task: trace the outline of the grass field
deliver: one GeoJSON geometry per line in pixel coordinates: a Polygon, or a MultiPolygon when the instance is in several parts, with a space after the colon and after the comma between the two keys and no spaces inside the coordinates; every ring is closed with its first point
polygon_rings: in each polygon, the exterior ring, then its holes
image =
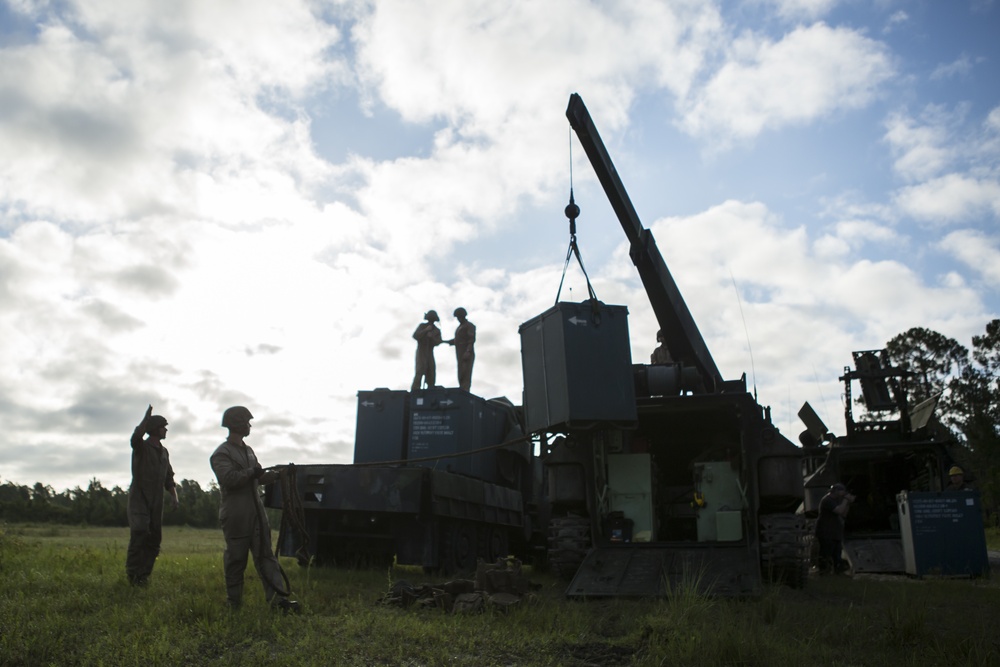
{"type": "MultiPolygon", "coordinates": [[[[813,577],[805,590],[773,588],[757,601],[711,600],[683,592],[668,600],[564,600],[563,584],[544,574],[530,575],[539,591],[508,614],[491,611],[475,615],[451,615],[436,610],[380,606],[377,601],[395,580],[423,583],[427,578],[417,570],[351,571],[304,568],[282,559],[305,613],[286,617],[268,610],[251,564],[243,609],[231,613],[224,605],[221,531],[168,527],[150,587],[130,588],[123,573],[128,529],[8,525],[0,528],[0,665],[751,665],[757,666],[862,665],[997,665],[1000,661],[1000,580],[813,577]]],[[[991,548],[996,548],[997,534],[990,534],[991,548]]]]}

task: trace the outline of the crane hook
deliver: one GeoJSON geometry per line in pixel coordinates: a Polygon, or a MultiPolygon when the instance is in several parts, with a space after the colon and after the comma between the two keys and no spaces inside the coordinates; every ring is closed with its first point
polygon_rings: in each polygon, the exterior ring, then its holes
{"type": "Polygon", "coordinates": [[[570,233],[571,237],[575,237],[576,233],[575,219],[580,215],[580,208],[575,203],[573,193],[573,188],[571,188],[569,203],[565,208],[565,214],[570,223],[570,233]]]}

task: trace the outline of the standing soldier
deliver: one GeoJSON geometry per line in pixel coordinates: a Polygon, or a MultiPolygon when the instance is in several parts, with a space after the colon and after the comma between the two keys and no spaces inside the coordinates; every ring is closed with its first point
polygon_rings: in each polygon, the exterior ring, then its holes
{"type": "Polygon", "coordinates": [[[253,556],[254,565],[263,586],[266,599],[271,606],[285,612],[300,611],[299,603],[287,599],[291,591],[285,588],[286,581],[278,561],[272,552],[270,527],[258,489],[258,485],[269,483],[278,477],[276,471],[265,472],[259,463],[254,452],[243,440],[250,434],[252,414],[245,406],[235,406],[226,409],[222,417],[222,426],[229,430],[228,437],[210,457],[211,467],[218,480],[221,493],[220,519],[225,540],[224,567],[228,603],[231,608],[239,608],[242,603],[244,576],[249,554],[253,556]]]}
{"type": "Polygon", "coordinates": [[[178,507],[177,491],[167,449],[161,444],[167,433],[167,420],[159,415],[152,415],[151,404],[140,423],[135,429],[131,437],[132,456],[131,461],[132,480],[128,492],[128,518],[130,530],[130,538],[126,559],[126,574],[131,585],[146,586],[159,553],[162,537],[162,518],[165,490],[170,493],[173,507],[178,507]]]}
{"type": "Polygon", "coordinates": [[[474,324],[467,320],[467,312],[464,308],[458,307],[453,314],[459,321],[459,325],[456,329],[454,338],[446,342],[455,347],[457,363],[459,387],[466,391],[470,391],[472,373],[475,357],[474,345],[476,338],[476,328],[474,324]]]}
{"type": "Polygon", "coordinates": [[[435,385],[436,373],[436,367],[434,357],[434,347],[442,343],[441,332],[434,323],[440,320],[435,310],[429,310],[425,315],[425,322],[421,323],[414,332],[412,337],[417,341],[417,347],[415,363],[416,367],[414,380],[411,386],[411,391],[416,391],[420,389],[422,380],[426,380],[426,385],[429,389],[435,385]]]}
{"type": "Polygon", "coordinates": [[[843,560],[842,555],[845,519],[853,502],[857,498],[848,492],[844,484],[837,482],[831,486],[829,492],[821,499],[818,517],[815,526],[815,533],[820,549],[820,558],[819,569],[821,574],[831,571],[835,574],[840,574],[848,569],[847,563],[843,560]]]}
{"type": "Polygon", "coordinates": [[[659,344],[654,350],[651,355],[651,364],[669,364],[673,363],[673,360],[666,343],[664,332],[661,328],[657,333],[656,339],[659,344]]]}

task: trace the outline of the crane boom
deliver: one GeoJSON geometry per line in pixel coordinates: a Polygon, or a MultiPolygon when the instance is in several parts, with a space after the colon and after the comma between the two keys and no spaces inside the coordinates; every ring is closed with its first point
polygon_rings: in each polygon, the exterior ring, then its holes
{"type": "Polygon", "coordinates": [[[566,114],[571,126],[576,133],[630,243],[630,256],[638,272],[660,327],[664,334],[668,348],[675,360],[696,367],[706,390],[712,392],[722,388],[722,377],[660,252],[651,231],[643,227],[601,138],[581,97],[575,93],[570,96],[566,114]]]}

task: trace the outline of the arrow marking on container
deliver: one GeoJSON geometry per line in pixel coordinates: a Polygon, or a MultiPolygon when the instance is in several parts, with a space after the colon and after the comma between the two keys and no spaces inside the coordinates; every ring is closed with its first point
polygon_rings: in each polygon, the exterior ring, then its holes
{"type": "Polygon", "coordinates": [[[364,407],[374,407],[376,403],[365,401],[364,401],[360,404],[364,407]]]}
{"type": "Polygon", "coordinates": [[[581,325],[587,326],[587,319],[580,319],[574,316],[567,321],[570,323],[576,325],[581,325]]]}

